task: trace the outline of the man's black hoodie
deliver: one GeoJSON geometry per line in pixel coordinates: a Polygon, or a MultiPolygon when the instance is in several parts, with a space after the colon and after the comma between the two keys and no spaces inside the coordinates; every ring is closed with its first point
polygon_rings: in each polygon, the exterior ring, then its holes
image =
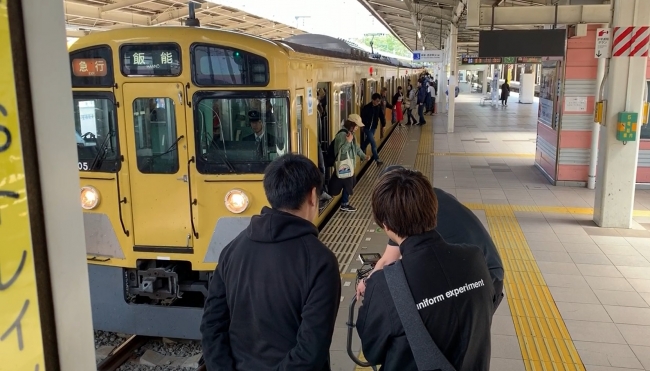
{"type": "Polygon", "coordinates": [[[265,207],[259,216],[252,217],[250,225],[224,248],[211,281],[201,326],[203,352],[208,371],[329,370],[329,350],[340,300],[340,278],[337,260],[334,254],[318,240],[318,231],[312,223],[294,215],[265,207]]]}

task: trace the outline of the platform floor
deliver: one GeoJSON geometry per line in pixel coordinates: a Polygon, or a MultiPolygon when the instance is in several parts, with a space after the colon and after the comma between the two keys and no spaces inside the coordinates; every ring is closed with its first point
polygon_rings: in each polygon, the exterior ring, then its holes
{"type": "MultiPolygon", "coordinates": [[[[447,134],[447,115],[427,116],[428,126],[397,128],[380,154],[386,165],[399,164],[420,170],[432,179],[434,185],[451,193],[473,210],[488,228],[499,249],[506,271],[506,297],[493,319],[492,332],[492,370],[587,370],[591,371],[650,370],[650,190],[636,190],[634,225],[632,229],[599,229],[592,220],[595,193],[585,188],[552,187],[534,166],[537,104],[525,105],[516,103],[515,93],[506,108],[479,105],[480,94],[467,94],[457,97],[455,133],[447,134]]],[[[322,240],[336,253],[341,265],[343,289],[340,309],[331,350],[333,370],[366,370],[353,365],[346,352],[346,322],[350,300],[354,294],[354,274],[361,264],[354,259],[361,252],[383,252],[388,237],[372,222],[369,203],[370,189],[380,170],[373,164],[355,190],[350,202],[359,209],[356,213],[336,213],[321,235],[322,240]]],[[[358,355],[360,344],[355,332],[354,350],[358,355]]]]}

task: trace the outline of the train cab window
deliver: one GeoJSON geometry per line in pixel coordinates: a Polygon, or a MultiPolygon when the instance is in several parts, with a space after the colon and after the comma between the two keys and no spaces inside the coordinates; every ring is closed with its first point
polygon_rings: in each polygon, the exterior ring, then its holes
{"type": "Polygon", "coordinates": [[[78,166],[80,171],[113,172],[117,171],[119,167],[119,158],[118,140],[116,131],[115,108],[113,101],[109,97],[89,96],[83,97],[75,94],[74,101],[75,134],[78,154],[78,166]]]}
{"type": "Polygon", "coordinates": [[[178,137],[176,129],[176,123],[174,101],[169,98],[138,98],[133,101],[133,118],[136,148],[137,164],[140,172],[150,174],[175,174],[179,169],[178,146],[178,137]]]}
{"type": "Polygon", "coordinates": [[[263,173],[267,165],[275,158],[289,152],[289,101],[287,97],[279,97],[271,91],[252,95],[244,93],[229,97],[206,96],[194,100],[194,116],[197,153],[197,168],[200,173],[207,174],[250,173],[263,173]]]}
{"type": "Polygon", "coordinates": [[[268,63],[265,58],[246,52],[219,46],[203,45],[197,44],[192,47],[191,55],[192,61],[192,78],[194,83],[199,86],[230,86],[234,85],[243,86],[265,86],[269,83],[268,63]]]}

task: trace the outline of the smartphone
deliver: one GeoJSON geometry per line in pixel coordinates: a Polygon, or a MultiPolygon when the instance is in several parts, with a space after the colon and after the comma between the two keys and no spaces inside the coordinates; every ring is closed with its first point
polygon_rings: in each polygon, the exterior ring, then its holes
{"type": "Polygon", "coordinates": [[[363,254],[359,254],[359,260],[364,264],[376,264],[381,258],[381,254],[377,253],[361,253],[363,254]]]}

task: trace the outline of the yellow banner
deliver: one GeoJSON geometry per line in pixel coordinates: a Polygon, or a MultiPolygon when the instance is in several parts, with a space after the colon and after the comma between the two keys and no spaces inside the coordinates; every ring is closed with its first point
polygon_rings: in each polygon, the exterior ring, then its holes
{"type": "Polygon", "coordinates": [[[7,10],[7,0],[0,0],[0,371],[45,371],[41,326],[39,311],[29,215],[17,105],[9,30],[9,20],[7,10]]]}

